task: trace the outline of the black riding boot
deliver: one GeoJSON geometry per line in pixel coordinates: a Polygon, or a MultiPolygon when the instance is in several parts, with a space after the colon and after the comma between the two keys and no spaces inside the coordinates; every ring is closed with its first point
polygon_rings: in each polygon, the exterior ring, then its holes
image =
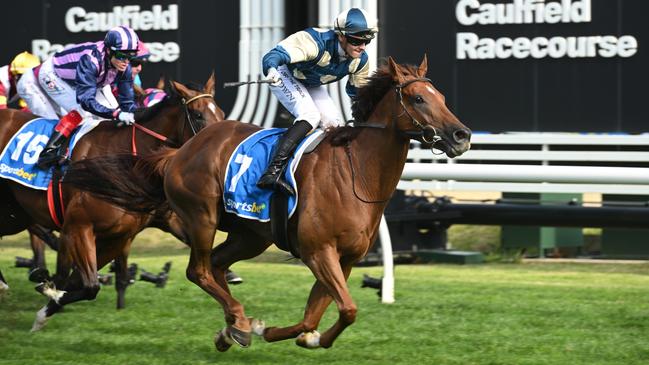
{"type": "Polygon", "coordinates": [[[291,185],[283,179],[283,174],[286,167],[287,163],[296,147],[313,128],[307,121],[299,120],[285,132],[280,139],[270,163],[265,172],[257,182],[257,186],[261,188],[279,190],[288,195],[295,195],[295,192],[291,185]]]}
{"type": "Polygon", "coordinates": [[[43,150],[40,154],[37,162],[37,166],[42,169],[46,169],[62,160],[64,157],[61,150],[62,145],[66,142],[68,138],[59,132],[55,130],[52,135],[43,150]]]}

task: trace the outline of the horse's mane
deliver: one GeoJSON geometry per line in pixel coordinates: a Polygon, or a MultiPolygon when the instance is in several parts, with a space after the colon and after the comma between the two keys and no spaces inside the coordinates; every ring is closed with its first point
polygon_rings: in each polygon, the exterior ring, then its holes
{"type": "MultiPolygon", "coordinates": [[[[363,122],[372,122],[368,120],[372,112],[388,91],[392,90],[396,85],[387,63],[383,63],[368,79],[368,82],[357,89],[357,93],[352,104],[352,115],[356,125],[362,125],[363,122]]],[[[335,146],[344,144],[349,141],[355,139],[363,128],[344,127],[331,130],[331,144],[335,146]]],[[[401,65],[401,70],[404,75],[417,75],[417,67],[413,65],[401,65]]]]}

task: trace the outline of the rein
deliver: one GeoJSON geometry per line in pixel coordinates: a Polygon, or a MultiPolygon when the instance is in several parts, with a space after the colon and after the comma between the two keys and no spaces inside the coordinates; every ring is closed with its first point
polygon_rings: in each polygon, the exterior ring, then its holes
{"type": "MultiPolygon", "coordinates": [[[[144,126],[137,123],[133,123],[132,134],[132,155],[135,156],[137,155],[136,139],[136,135],[135,130],[136,128],[149,135],[155,138],[172,147],[177,147],[181,145],[181,144],[144,126]]],[[[186,119],[190,125],[194,136],[197,132],[194,120],[189,112],[188,105],[192,102],[198,99],[208,97],[213,98],[212,94],[200,94],[187,100],[182,99],[186,119]]],[[[184,123],[183,125],[183,132],[184,130],[184,123]]]]}

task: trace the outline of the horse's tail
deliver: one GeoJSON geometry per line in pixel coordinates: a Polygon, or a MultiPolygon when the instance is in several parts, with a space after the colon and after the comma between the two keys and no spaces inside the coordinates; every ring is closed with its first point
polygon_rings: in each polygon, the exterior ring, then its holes
{"type": "Polygon", "coordinates": [[[110,203],[132,212],[143,213],[149,213],[162,208],[166,208],[167,203],[163,185],[164,177],[168,164],[176,154],[177,149],[166,148],[148,157],[142,157],[123,154],[119,155],[91,158],[73,162],[67,168],[62,183],[86,191],[110,203]]]}

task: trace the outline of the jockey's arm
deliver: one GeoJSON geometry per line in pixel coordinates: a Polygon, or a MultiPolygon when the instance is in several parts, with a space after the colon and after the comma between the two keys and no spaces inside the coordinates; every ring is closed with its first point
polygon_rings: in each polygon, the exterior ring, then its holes
{"type": "Polygon", "coordinates": [[[112,119],[116,110],[105,107],[96,100],[97,84],[98,71],[88,55],[84,55],[80,59],[77,66],[76,81],[76,97],[77,101],[84,110],[101,117],[109,119],[112,119]]]}
{"type": "Polygon", "coordinates": [[[304,31],[300,31],[291,35],[280,42],[263,57],[262,64],[263,73],[266,75],[269,68],[277,68],[282,65],[307,61],[315,59],[318,56],[319,48],[316,42],[308,32],[304,31]]]}
{"type": "Polygon", "coordinates": [[[357,88],[362,86],[367,83],[367,79],[369,76],[369,64],[367,56],[365,56],[360,58],[360,61],[355,71],[350,74],[346,86],[346,92],[349,97],[353,99],[356,95],[357,88]]]}
{"type": "Polygon", "coordinates": [[[133,112],[136,108],[134,92],[133,83],[133,78],[131,70],[131,66],[129,65],[124,72],[120,72],[117,77],[117,85],[118,93],[117,97],[120,107],[120,111],[133,112]]]}

